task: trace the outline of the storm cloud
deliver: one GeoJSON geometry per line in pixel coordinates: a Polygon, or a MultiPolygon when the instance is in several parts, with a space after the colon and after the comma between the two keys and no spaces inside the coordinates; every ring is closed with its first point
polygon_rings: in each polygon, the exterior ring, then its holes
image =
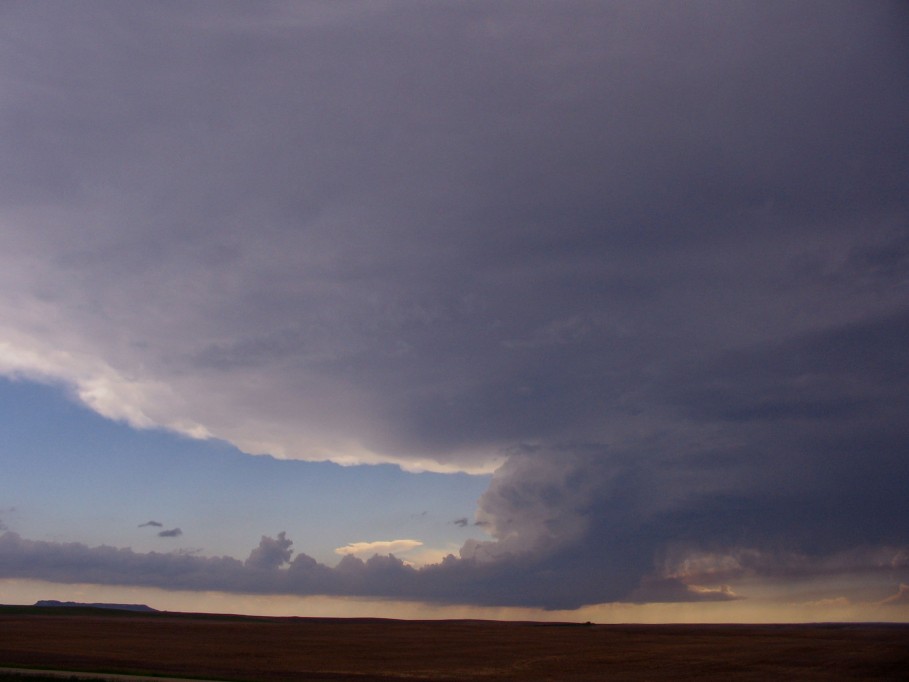
{"type": "MultiPolygon", "coordinates": [[[[566,607],[658,592],[674,598],[733,598],[730,591],[698,592],[678,568],[698,557],[804,557],[804,566],[823,567],[852,551],[871,558],[909,546],[909,394],[909,56],[907,8],[900,3],[528,2],[259,3],[129,4],[12,3],[2,9],[0,95],[0,372],[66,384],[77,399],[113,420],[228,440],[247,452],[348,464],[391,462],[410,470],[495,472],[475,518],[491,539],[467,541],[459,557],[417,571],[395,559],[346,557],[333,569],[291,555],[287,538],[264,540],[247,561],[105,552],[147,576],[156,561],[182,585],[204,581],[201,571],[224,571],[223,585],[246,585],[246,575],[288,564],[287,575],[350,591],[566,607]]],[[[42,561],[55,549],[6,534],[6,546],[42,561]]]]}

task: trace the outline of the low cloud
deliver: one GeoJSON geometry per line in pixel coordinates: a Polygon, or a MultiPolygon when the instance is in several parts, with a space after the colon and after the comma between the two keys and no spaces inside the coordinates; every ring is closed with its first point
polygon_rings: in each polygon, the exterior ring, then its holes
{"type": "Polygon", "coordinates": [[[905,547],[880,546],[854,549],[816,556],[794,550],[740,548],[719,552],[705,552],[699,551],[681,552],[674,557],[666,560],[662,574],[668,578],[681,580],[686,583],[709,583],[753,577],[804,578],[839,575],[849,575],[870,573],[909,572],[909,552],[905,547]]]}
{"type": "Polygon", "coordinates": [[[896,593],[886,598],[880,602],[881,605],[896,606],[909,605],[909,584],[901,583],[896,593]]]}
{"type": "Polygon", "coordinates": [[[158,533],[158,537],[169,538],[178,537],[183,534],[182,530],[178,527],[179,528],[168,529],[170,530],[164,530],[158,533]]]}
{"type": "MultiPolygon", "coordinates": [[[[366,596],[491,605],[516,605],[564,608],[609,601],[644,602],[687,602],[726,601],[741,598],[730,585],[716,581],[693,582],[686,578],[653,576],[629,581],[633,588],[620,592],[614,587],[599,591],[597,600],[584,599],[593,592],[586,573],[573,568],[559,570],[559,563],[527,556],[502,556],[491,562],[448,555],[438,562],[417,568],[391,554],[374,554],[365,560],[352,552],[344,554],[337,566],[329,567],[302,553],[294,554],[291,541],[283,532],[274,537],[264,535],[245,561],[229,557],[207,557],[188,552],[144,553],[104,546],[91,547],[78,543],[58,543],[28,540],[11,531],[0,534],[0,578],[29,578],[58,582],[148,586],[182,590],[206,590],[267,594],[366,596]]],[[[902,603],[907,588],[886,603],[902,603]]],[[[391,542],[370,544],[402,550],[391,542]]],[[[603,575],[595,564],[590,574],[603,575]]],[[[878,570],[876,560],[868,570],[878,570]]]]}
{"type": "Polygon", "coordinates": [[[161,553],[156,552],[142,553],[105,546],[91,547],[78,543],[57,543],[24,539],[11,531],[0,535],[0,578],[28,578],[67,583],[83,582],[99,584],[138,585],[183,590],[213,590],[268,594],[308,594],[422,597],[432,592],[431,584],[435,579],[432,571],[418,571],[392,556],[375,555],[365,561],[348,554],[332,569],[304,554],[293,556],[292,542],[283,532],[274,537],[264,536],[245,562],[229,557],[203,557],[183,552],[161,553]]]}
{"type": "Polygon", "coordinates": [[[688,584],[674,578],[655,579],[650,578],[644,580],[641,585],[628,596],[624,601],[642,603],[667,602],[684,602],[727,601],[741,599],[732,589],[729,585],[707,586],[688,584]]]}
{"type": "Polygon", "coordinates": [[[369,556],[376,554],[381,554],[404,553],[424,544],[420,541],[409,539],[398,539],[400,540],[363,542],[355,542],[335,549],[334,552],[340,555],[369,556]]]}
{"type": "Polygon", "coordinates": [[[842,596],[837,597],[832,597],[811,601],[803,602],[799,605],[806,608],[843,608],[848,607],[853,604],[848,597],[842,596]]]}
{"type": "Polygon", "coordinates": [[[455,525],[463,528],[467,526],[468,526],[469,522],[467,518],[466,517],[462,517],[451,522],[455,525]]]}
{"type": "Polygon", "coordinates": [[[151,520],[147,522],[139,525],[138,527],[140,528],[147,527],[163,527],[163,524],[157,521],[151,520]]]}

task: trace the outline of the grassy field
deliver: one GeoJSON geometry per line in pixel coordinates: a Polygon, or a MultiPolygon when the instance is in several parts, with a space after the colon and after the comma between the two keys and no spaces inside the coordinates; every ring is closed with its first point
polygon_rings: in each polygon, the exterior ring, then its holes
{"type": "Polygon", "coordinates": [[[66,677],[51,677],[47,675],[30,675],[26,677],[22,675],[6,674],[0,673],[0,682],[86,682],[86,678],[73,675],[66,677]]]}
{"type": "Polygon", "coordinates": [[[909,680],[909,625],[636,626],[518,623],[483,621],[406,621],[371,619],[262,618],[174,613],[145,614],[87,609],[0,608],[0,666],[250,681],[321,680],[387,681],[392,680],[777,680],[909,680]]]}
{"type": "Polygon", "coordinates": [[[30,675],[26,677],[21,675],[11,674],[0,674],[0,682],[88,682],[87,678],[81,678],[77,676],[70,676],[62,678],[58,677],[42,676],[38,675],[34,676],[30,675]]]}

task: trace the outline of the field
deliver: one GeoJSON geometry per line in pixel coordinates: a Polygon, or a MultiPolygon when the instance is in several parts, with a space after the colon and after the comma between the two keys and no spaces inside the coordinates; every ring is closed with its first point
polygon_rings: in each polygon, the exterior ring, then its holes
{"type": "Polygon", "coordinates": [[[86,609],[39,609],[0,607],[0,667],[55,669],[75,673],[88,671],[223,680],[273,681],[508,680],[761,680],[784,679],[817,680],[909,680],[909,625],[639,626],[521,623],[482,621],[407,621],[372,619],[263,618],[171,613],[144,614],[86,609]]]}

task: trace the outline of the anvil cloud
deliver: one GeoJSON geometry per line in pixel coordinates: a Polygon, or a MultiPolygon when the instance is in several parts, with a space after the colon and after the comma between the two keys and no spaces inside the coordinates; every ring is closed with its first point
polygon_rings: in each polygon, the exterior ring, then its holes
{"type": "MultiPolygon", "coordinates": [[[[753,571],[771,573],[772,557],[802,556],[806,567],[822,567],[848,552],[874,558],[909,546],[909,343],[909,16],[900,3],[400,2],[357,3],[15,3],[4,6],[0,28],[0,373],[66,385],[76,398],[110,419],[228,441],[250,454],[350,464],[393,463],[412,471],[495,473],[475,518],[490,534],[432,570],[395,565],[388,594],[569,607],[644,595],[648,584],[687,598],[728,598],[730,592],[690,590],[678,568],[688,556],[758,556],[753,571]]],[[[273,567],[287,562],[286,547],[275,539],[250,561],[273,567]]],[[[43,559],[49,548],[7,538],[4,547],[43,559]]],[[[255,572],[249,563],[219,565],[234,584],[255,572]]],[[[894,586],[909,579],[904,561],[894,566],[894,586]]]]}

